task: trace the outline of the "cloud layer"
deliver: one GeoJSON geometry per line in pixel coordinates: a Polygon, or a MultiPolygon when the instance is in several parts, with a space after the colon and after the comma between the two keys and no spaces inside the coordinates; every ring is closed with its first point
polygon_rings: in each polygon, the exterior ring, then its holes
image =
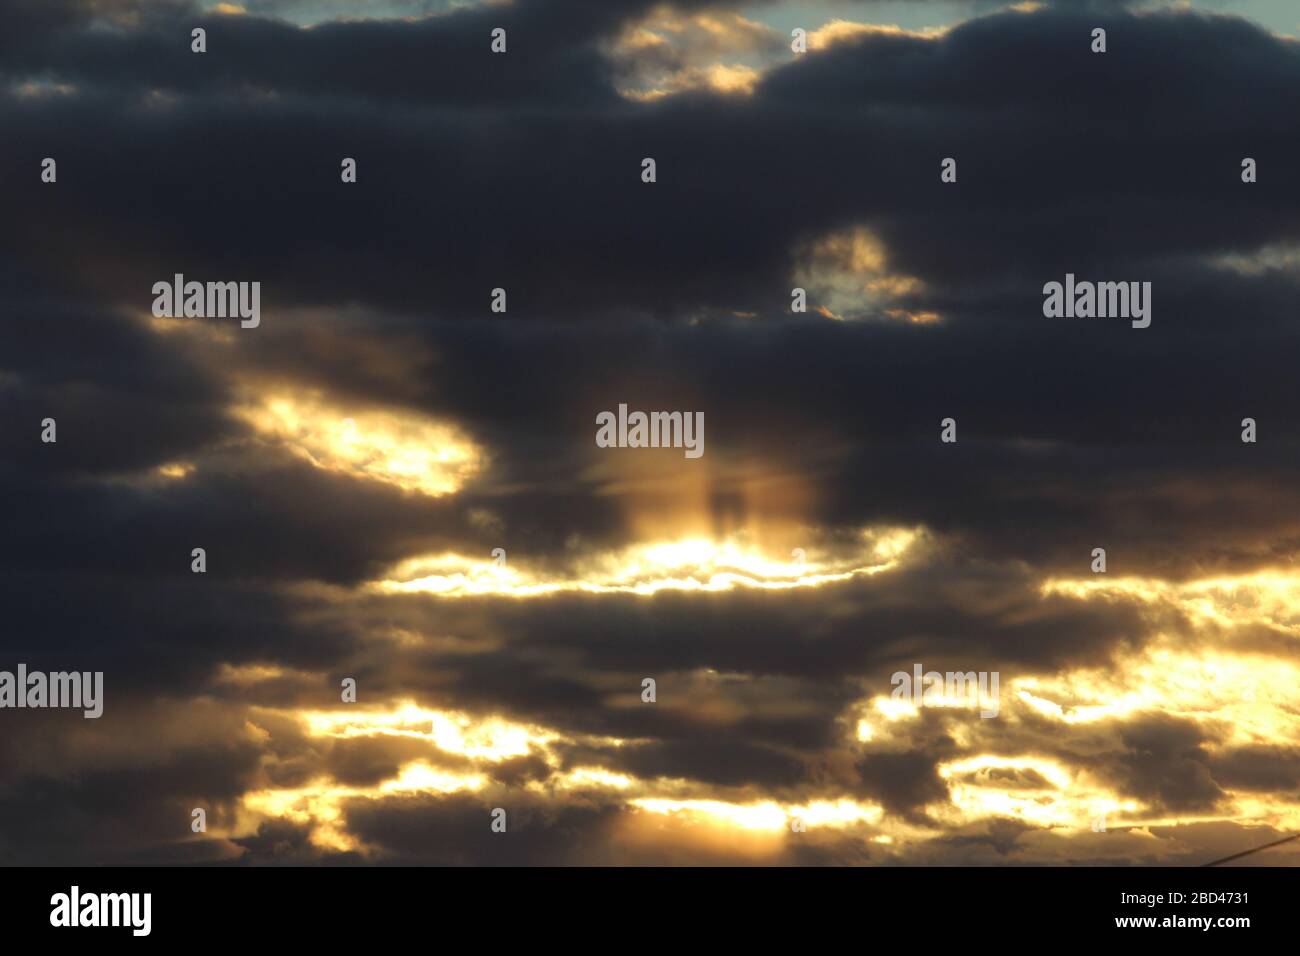
{"type": "Polygon", "coordinates": [[[964,864],[1201,862],[1268,841],[1300,822],[1300,577],[1295,568],[1300,403],[1294,398],[1300,143],[1281,118],[1300,109],[1300,47],[1246,19],[1109,4],[991,6],[924,34],[875,23],[807,26],[817,39],[803,56],[757,11],[726,4],[553,0],[384,11],[375,19],[317,19],[300,4],[215,12],[181,2],[51,0],[9,4],[0,36],[0,175],[8,200],[0,225],[0,487],[6,501],[0,595],[10,614],[0,668],[103,670],[106,714],[0,710],[0,860],[9,863],[219,862],[964,864]],[[708,452],[596,447],[595,415],[618,406],[704,411],[708,452]],[[262,323],[152,317],[151,286],[174,276],[262,283],[262,323]],[[1153,323],[1043,317],[1041,286],[1065,277],[1153,283],[1153,323]],[[919,706],[894,699],[892,674],[928,670],[1001,674],[997,717],[950,699],[919,706]],[[508,53],[489,52],[492,28],[507,29],[508,53]],[[207,54],[189,52],[193,27],[207,29],[207,54]],[[1258,183],[1241,182],[1242,158],[1258,160],[1258,183]],[[340,182],[342,158],[356,158],[358,182],[340,182]],[[957,158],[957,183],[940,182],[943,158],[957,158]],[[1241,442],[1242,418],[1257,419],[1259,441],[1241,442]],[[806,289],[808,312],[791,313],[792,288],[806,289]],[[57,443],[40,442],[42,419],[57,420],[57,443]],[[43,158],[57,159],[57,183],[40,181],[43,158]],[[207,809],[207,833],[190,831],[194,807],[207,809]],[[1109,51],[1089,51],[1099,24],[1109,51]]]}

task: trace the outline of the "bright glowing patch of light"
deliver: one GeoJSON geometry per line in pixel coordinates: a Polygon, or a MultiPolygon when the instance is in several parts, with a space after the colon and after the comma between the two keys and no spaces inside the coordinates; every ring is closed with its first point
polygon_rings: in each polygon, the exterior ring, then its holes
{"type": "Polygon", "coordinates": [[[1206,650],[1181,650],[1163,643],[1126,658],[1116,667],[1078,670],[1052,677],[1027,678],[1016,683],[1018,695],[1035,713],[1068,724],[1086,724],[1108,719],[1122,719],[1135,713],[1159,713],[1206,723],[1213,732],[1205,746],[1209,749],[1300,739],[1300,667],[1294,662],[1271,657],[1206,650]]]}
{"type": "Polygon", "coordinates": [[[941,320],[941,316],[932,311],[911,309],[906,301],[926,290],[920,278],[890,271],[885,243],[866,227],[856,226],[830,233],[802,246],[798,251],[794,281],[807,290],[809,309],[834,319],[870,317],[907,321],[916,324],[930,324],[941,320]]]}
{"type": "Polygon", "coordinates": [[[1008,769],[1032,771],[1047,780],[1058,789],[1063,789],[1069,785],[1072,778],[1068,770],[1059,764],[1043,758],[1026,756],[1010,756],[982,754],[956,760],[940,765],[938,773],[945,778],[955,775],[967,774],[994,769],[1008,769]]]}
{"type": "Polygon", "coordinates": [[[245,815],[252,814],[248,827],[253,830],[259,818],[279,818],[310,828],[310,840],[315,846],[338,851],[366,851],[365,847],[346,831],[342,804],[348,800],[381,798],[385,796],[412,794],[428,794],[443,795],[481,790],[486,784],[487,778],[478,773],[459,774],[434,767],[422,761],[413,761],[404,765],[396,776],[372,788],[345,786],[326,780],[319,780],[298,788],[266,789],[243,794],[242,805],[245,815]]]}
{"type": "Polygon", "coordinates": [[[1095,817],[1098,805],[1138,810],[1137,803],[1120,801],[1107,787],[1090,781],[1061,764],[1043,757],[981,754],[940,764],[938,772],[948,785],[950,806],[936,808],[936,815],[954,824],[963,824],[975,819],[991,817],[1011,817],[1043,827],[1087,828],[1095,817]],[[1044,780],[1048,788],[1032,783],[1021,783],[1015,772],[1034,774],[1026,780],[1044,780]],[[1013,772],[1010,780],[1005,774],[1013,772]]]}
{"type": "Polygon", "coordinates": [[[444,553],[405,560],[390,570],[391,578],[371,583],[371,588],[386,593],[425,593],[455,596],[492,594],[515,594],[521,596],[533,596],[561,589],[532,581],[511,565],[498,565],[495,561],[478,560],[453,553],[444,553]]]}
{"type": "Polygon", "coordinates": [[[634,546],[616,554],[597,555],[574,569],[569,575],[544,578],[521,571],[518,565],[503,566],[450,553],[410,559],[394,567],[385,579],[371,583],[368,589],[387,594],[422,593],[455,596],[494,594],[522,598],[565,592],[652,594],[664,589],[713,592],[739,588],[784,589],[814,587],[893,569],[917,537],[917,531],[893,529],[865,535],[861,551],[843,557],[801,561],[777,560],[737,543],[694,539],[634,546]]]}
{"type": "Polygon", "coordinates": [[[1283,571],[1262,571],[1238,576],[1219,576],[1183,582],[1121,577],[1109,581],[1051,580],[1042,585],[1044,595],[1064,596],[1080,600],[1126,600],[1169,607],[1191,626],[1193,639],[1161,636],[1109,666],[1017,681],[1024,703],[1041,715],[1067,723],[1087,723],[1137,712],[1158,712],[1201,722],[1213,730],[1207,748],[1300,739],[1300,655],[1285,643],[1300,635],[1300,574],[1283,571]],[[1261,632],[1274,631],[1283,644],[1272,650],[1257,641],[1261,632]]]}
{"type": "Polygon", "coordinates": [[[332,404],[317,392],[259,392],[235,408],[235,413],[251,425],[263,439],[283,445],[318,468],[385,483],[434,497],[454,493],[481,469],[484,459],[482,451],[451,425],[432,422],[412,412],[343,407],[332,404]]]}
{"type": "Polygon", "coordinates": [[[1119,577],[1108,579],[1049,579],[1040,587],[1044,595],[1062,595],[1082,600],[1094,598],[1135,600],[1147,603],[1167,603],[1185,612],[1193,621],[1228,626],[1254,623],[1285,630],[1300,637],[1300,573],[1274,569],[1239,575],[1225,575],[1180,582],[1138,577],[1119,577]]]}
{"type": "Polygon", "coordinates": [[[889,561],[895,561],[902,557],[917,539],[918,534],[915,530],[907,529],[889,529],[882,531],[864,531],[861,536],[871,543],[873,551],[879,558],[889,561]]]}
{"type": "Polygon", "coordinates": [[[830,49],[837,45],[854,41],[866,36],[907,36],[919,39],[935,39],[947,32],[947,28],[935,27],[918,30],[906,30],[894,25],[863,23],[836,18],[808,34],[808,51],[813,52],[830,49]]]}
{"type": "Polygon", "coordinates": [[[556,739],[556,734],[538,727],[510,722],[496,717],[474,718],[460,712],[431,710],[408,702],[387,710],[306,711],[300,715],[312,736],[341,737],[398,736],[427,739],[440,750],[465,757],[497,761],[530,753],[533,747],[543,747],[556,739]]]}
{"type": "MultiPolygon", "coordinates": [[[[1217,756],[1242,747],[1268,747],[1300,739],[1300,658],[1289,645],[1300,624],[1300,574],[1269,570],[1178,582],[1133,577],[1046,581],[1042,595],[1085,601],[1130,601],[1156,609],[1151,635],[1137,648],[1121,646],[1110,660],[1094,666],[1070,668],[1056,674],[1003,675],[998,729],[1011,730],[1010,736],[996,734],[975,713],[945,712],[948,736],[964,749],[1041,733],[1055,725],[1053,749],[1095,754],[1099,747],[1127,751],[1121,730],[1125,724],[1157,715],[1190,722],[1204,731],[1198,748],[1217,756]],[[1186,631],[1166,632],[1169,620],[1186,622],[1186,631]]],[[[1115,814],[1109,825],[1136,833],[1147,827],[1226,820],[1284,829],[1295,827],[1300,814],[1296,801],[1226,787],[1223,805],[1197,813],[1169,813],[1114,792],[1111,785],[1082,766],[1033,754],[974,754],[943,763],[939,772],[948,785],[950,802],[931,811],[947,824],[964,825],[985,817],[1011,817],[1044,827],[1066,827],[1086,831],[1099,814],[1115,814]]],[[[920,715],[920,708],[882,693],[863,699],[848,712],[856,743],[874,749],[910,746],[912,727],[905,722],[920,715]]]]}
{"type": "Polygon", "coordinates": [[[661,85],[646,89],[624,91],[623,95],[630,99],[643,102],[650,102],[691,90],[706,90],[723,95],[751,95],[762,74],[756,69],[740,64],[716,64],[711,66],[678,70],[660,79],[661,85]]]}
{"type": "Polygon", "coordinates": [[[748,830],[773,832],[791,829],[792,821],[799,820],[808,826],[843,827],[859,823],[873,823],[879,821],[884,811],[878,806],[859,804],[849,800],[815,801],[801,805],[783,805],[772,800],[749,803],[737,803],[707,799],[675,799],[654,797],[632,799],[631,804],[648,812],[682,818],[690,822],[748,830]]]}
{"type": "Polygon", "coordinates": [[[771,49],[776,36],[771,27],[729,11],[712,10],[686,13],[665,5],[652,8],[646,16],[628,25],[607,48],[607,55],[618,64],[626,85],[619,91],[631,100],[649,101],[685,92],[703,90],[722,95],[749,95],[761,77],[761,62],[771,49]]]}
{"type": "Polygon", "coordinates": [[[807,804],[792,806],[787,809],[787,815],[798,819],[808,826],[831,827],[844,827],[860,823],[874,824],[879,822],[884,814],[882,808],[874,805],[864,805],[848,799],[842,799],[835,801],[813,801],[807,804]]]}
{"type": "Polygon", "coordinates": [[[775,831],[784,829],[787,825],[787,815],[780,805],[770,801],[753,804],[735,804],[712,800],[678,800],[659,798],[640,798],[632,801],[635,806],[652,813],[683,816],[689,819],[716,824],[723,824],[747,830],[775,831]]]}
{"type": "Polygon", "coordinates": [[[911,719],[918,717],[921,711],[911,700],[897,699],[890,697],[877,697],[871,700],[871,705],[889,721],[895,721],[911,719]]]}
{"type": "Polygon", "coordinates": [[[382,782],[377,789],[382,794],[407,793],[432,793],[445,794],[480,789],[486,784],[486,778],[479,774],[459,774],[435,767],[421,761],[414,761],[403,766],[397,777],[382,782]]]}
{"type": "Polygon", "coordinates": [[[558,777],[555,785],[562,789],[577,789],[598,788],[618,790],[625,790],[634,786],[634,778],[624,774],[610,771],[597,767],[581,767],[572,770],[558,777]]]}

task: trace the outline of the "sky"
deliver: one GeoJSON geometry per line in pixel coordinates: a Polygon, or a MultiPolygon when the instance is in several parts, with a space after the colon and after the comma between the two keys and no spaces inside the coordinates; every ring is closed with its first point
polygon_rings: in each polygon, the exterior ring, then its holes
{"type": "MultiPolygon", "coordinates": [[[[1292,2],[773,2],[586,0],[193,3],[185,0],[6,0],[0,7],[0,494],[3,498],[0,671],[102,672],[104,711],[0,707],[0,864],[1137,865],[1201,863],[1284,838],[1300,829],[1300,405],[1293,386],[1300,338],[1299,15],[1292,2]],[[1077,281],[1149,283],[1149,321],[1046,314],[1047,284],[1077,281]],[[703,416],[700,449],[603,446],[599,422],[620,408],[703,416]],[[159,314],[156,288],[185,281],[260,283],[259,318],[159,314]],[[900,692],[915,672],[983,675],[987,694],[900,692]]],[[[1237,864],[1300,863],[1294,842],[1237,864]]]]}

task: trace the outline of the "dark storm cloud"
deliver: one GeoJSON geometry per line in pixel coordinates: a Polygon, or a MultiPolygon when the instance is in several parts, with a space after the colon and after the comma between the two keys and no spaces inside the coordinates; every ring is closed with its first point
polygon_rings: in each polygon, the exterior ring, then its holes
{"type": "Polygon", "coordinates": [[[1239,566],[1260,559],[1260,540],[1296,541],[1300,530],[1287,516],[1295,479],[1292,433],[1300,424],[1287,390],[1289,331],[1277,306],[1274,323],[1210,325],[1224,314],[1203,301],[1180,310],[1170,322],[1201,321],[1208,330],[1196,335],[1079,325],[1024,330],[999,341],[986,362],[970,359],[989,350],[988,330],[974,321],[923,332],[879,325],[781,321],[759,327],[736,321],[680,328],[644,323],[585,331],[577,324],[543,329],[520,323],[431,324],[429,358],[401,380],[361,374],[347,358],[345,330],[325,337],[338,347],[313,370],[319,348],[295,355],[297,321],[259,341],[254,367],[307,382],[375,395],[461,422],[495,453],[491,479],[509,492],[470,485],[463,501],[499,513],[513,540],[530,550],[554,548],[570,534],[606,541],[623,533],[617,511],[594,478],[576,478],[594,458],[594,413],[629,400],[643,407],[706,409],[712,458],[758,459],[771,469],[805,477],[818,488],[813,519],[841,527],[884,521],[970,534],[972,552],[1013,555],[1040,564],[1072,566],[1101,541],[1123,540],[1129,568],[1179,565],[1199,550],[1199,560],[1239,566]],[[1270,439],[1258,448],[1240,445],[1240,418],[1258,416],[1270,439]],[[936,443],[940,420],[958,416],[960,444],[955,448],[936,443]],[[1188,471],[1206,476],[1197,490],[1184,486],[1188,471]],[[1117,497],[1133,504],[1116,510],[1117,497]]]}
{"type": "Polygon", "coordinates": [[[0,862],[6,866],[118,864],[173,865],[206,862],[219,858],[211,845],[180,842],[189,829],[189,810],[170,794],[163,802],[143,802],[144,795],[166,788],[174,793],[189,787],[191,778],[185,771],[198,769],[194,765],[177,767],[180,779],[165,779],[161,775],[111,774],[73,784],[57,779],[24,779],[0,794],[0,808],[8,821],[0,838],[0,862]]]}
{"type": "Polygon", "coordinates": [[[0,265],[0,367],[16,376],[8,385],[0,384],[0,406],[6,410],[5,426],[0,431],[0,469],[18,479],[37,484],[84,475],[131,471],[186,454],[221,438],[227,427],[223,410],[224,392],[214,377],[195,364],[183,360],[155,336],[119,316],[86,302],[60,302],[52,287],[32,295],[32,281],[9,262],[0,265]],[[48,416],[68,423],[76,439],[59,446],[57,455],[41,454],[50,449],[39,441],[39,421],[48,416]]]}
{"type": "MultiPolygon", "coordinates": [[[[231,51],[197,56],[173,41],[181,66],[155,68],[170,79],[215,69],[279,94],[259,101],[197,85],[169,106],[136,98],[172,87],[128,71],[149,58],[127,54],[111,70],[128,88],[110,94],[89,75],[84,96],[7,104],[6,127],[36,155],[15,150],[3,171],[32,185],[19,197],[25,218],[57,224],[78,212],[98,229],[48,242],[135,261],[108,279],[116,295],[143,298],[141,263],[256,273],[274,290],[273,304],[354,300],[456,315],[485,313],[489,288],[506,285],[517,314],[559,316],[623,309],[664,315],[737,310],[777,314],[788,304],[791,243],[858,221],[880,230],[896,265],[936,286],[970,292],[995,279],[1014,279],[1026,322],[1037,321],[1038,287],[1067,270],[1151,269],[1154,258],[1240,249],[1295,236],[1296,186],[1279,174],[1243,190],[1236,168],[1247,151],[1278,171],[1294,164],[1296,145],[1271,118],[1296,106],[1300,58],[1289,45],[1241,21],[1183,17],[1116,17],[1109,26],[1124,42],[1100,58],[1085,43],[1093,19],[1055,13],[993,16],[961,25],[939,40],[877,35],[778,67],[747,100],[690,94],[647,105],[618,100],[596,44],[630,14],[625,8],[524,3],[509,11],[521,19],[520,52],[495,57],[462,38],[463,24],[496,12],[474,10],[419,23],[344,23],[307,31],[248,17],[223,17],[213,29],[235,31],[231,51]],[[593,65],[565,98],[552,88],[565,75],[546,62],[524,77],[533,56],[560,56],[586,49],[593,65]],[[416,70],[435,93],[446,89],[456,109],[432,109],[392,99],[383,77],[409,91],[416,70]],[[60,155],[66,164],[59,190],[42,189],[29,168],[42,155],[60,155]],[[338,161],[345,154],[359,158],[361,182],[346,191],[338,182],[338,161]],[[938,159],[957,154],[962,170],[958,186],[939,186],[938,159]],[[480,76],[469,93],[441,79],[441,43],[450,46],[449,77],[480,76]],[[639,182],[639,159],[649,154],[660,163],[659,183],[639,182]],[[349,77],[349,57],[375,67],[378,77],[349,77]],[[548,106],[539,112],[518,99],[536,93],[548,106]]],[[[75,58],[34,51],[10,73],[76,81],[99,50],[131,39],[83,32],[75,58]]]]}
{"type": "Polygon", "coordinates": [[[355,801],[347,807],[348,824],[357,834],[383,848],[392,862],[454,865],[558,865],[580,862],[586,844],[600,828],[603,820],[613,816],[613,809],[581,806],[552,809],[515,802],[507,812],[507,832],[498,834],[489,827],[493,819],[485,810],[482,798],[453,796],[444,798],[414,797],[395,797],[380,801],[355,801]]]}
{"type": "Polygon", "coordinates": [[[1211,770],[1216,780],[1229,787],[1260,791],[1287,790],[1296,791],[1300,786],[1300,754],[1294,747],[1272,746],[1245,746],[1227,750],[1210,761],[1211,770]]]}
{"type": "MultiPolygon", "coordinates": [[[[1091,548],[1107,545],[1113,574],[1181,574],[1270,563],[1296,547],[1295,270],[1248,275],[1205,259],[1297,240],[1296,137],[1279,119],[1300,107],[1296,48],[1241,21],[1113,15],[1105,58],[1086,50],[1095,18],[1064,9],[969,22],[940,39],[874,35],[775,68],[748,99],[690,93],[643,105],[617,95],[629,63],[608,57],[609,45],[650,3],[527,2],[417,22],[336,23],[306,31],[266,19],[201,15],[180,5],[91,4],[13,4],[0,39],[7,216],[0,220],[0,490],[7,502],[0,602],[10,611],[4,661],[108,670],[112,702],[208,694],[228,707],[333,707],[340,675],[358,676],[369,703],[404,697],[635,742],[623,748],[566,742],[560,755],[639,775],[793,792],[818,781],[917,823],[948,794],[936,765],[957,750],[941,717],[925,714],[910,750],[859,755],[842,747],[844,709],[912,663],[1023,674],[1102,664],[1159,629],[1186,635],[1180,614],[1118,599],[1099,606],[1038,594],[1044,574],[1084,575],[1091,548]],[[710,462],[795,475],[811,487],[808,527],[829,537],[869,524],[927,525],[940,535],[922,565],[809,591],[440,600],[287,589],[306,580],[352,587],[412,553],[510,548],[512,565],[552,571],[577,556],[637,539],[620,500],[593,454],[594,413],[622,402],[706,411],[710,462]],[[250,373],[456,421],[494,457],[485,477],[438,501],[332,473],[262,444],[230,414],[232,375],[250,373]],[[802,244],[860,223],[884,239],[891,271],[923,280],[905,304],[944,316],[934,327],[792,318],[785,314],[802,244]],[[158,336],[133,318],[149,309],[151,283],[175,274],[263,282],[265,321],[227,345],[158,336]],[[1065,274],[1155,282],[1154,325],[1042,318],[1040,288],[1065,274]],[[293,675],[246,688],[219,681],[221,663],[293,667],[293,675]],[[138,475],[180,457],[201,462],[183,483],[144,485],[138,475]],[[662,707],[639,706],[639,680],[659,674],[662,707]],[[1243,415],[1261,418],[1261,445],[1238,442],[1243,415]],[[511,53],[491,57],[487,30],[507,26],[511,53]],[[509,319],[487,313],[493,286],[509,289],[509,319]],[[938,183],[938,160],[959,157],[959,186],[938,183]],[[939,419],[958,417],[959,445],[937,443],[939,419]],[[1241,156],[1260,158],[1261,183],[1240,184],[1241,156]],[[209,54],[189,53],[188,29],[208,26],[209,54]],[[338,182],[341,157],[358,157],[360,183],[338,182]],[[38,182],[41,157],[59,159],[58,185],[38,182]],[[60,443],[40,444],[39,421],[58,418],[60,443]],[[659,183],[638,181],[642,156],[659,160],[659,183]],[[208,574],[189,573],[193,546],[208,548],[208,574]],[[422,638],[411,648],[378,640],[398,628],[422,638]]],[[[0,776],[0,818],[39,822],[0,841],[6,861],[109,859],[216,858],[231,848],[205,842],[169,848],[199,798],[224,811],[253,780],[258,751],[246,742],[68,782],[53,772],[0,776]]],[[[612,807],[525,806],[508,841],[489,832],[482,797],[350,803],[347,823],[395,861],[536,863],[601,858],[612,807]]],[[[1153,717],[1122,729],[1101,755],[1058,749],[1152,806],[1199,811],[1219,804],[1226,788],[1294,790],[1289,751],[1212,751],[1201,727],[1153,717]]],[[[319,774],[370,787],[428,749],[422,741],[320,741],[276,725],[264,782],[297,788],[319,774]]],[[[333,860],[284,823],[237,842],[257,862],[333,860]]],[[[1014,853],[1019,830],[994,826],[951,843],[969,861],[1014,853]]],[[[550,768],[535,752],[491,768],[499,792],[546,779],[550,768]]],[[[827,844],[797,851],[820,861],[860,860],[887,852],[827,844]]],[[[1047,749],[1054,727],[1028,724],[1001,739],[1047,749]]],[[[1034,773],[1004,770],[992,778],[1033,789],[1034,773]]]]}
{"type": "MultiPolygon", "coordinates": [[[[575,436],[634,386],[644,402],[707,409],[714,448],[765,454],[829,476],[820,499],[825,521],[848,524],[883,515],[955,526],[978,520],[986,542],[1005,541],[1038,563],[1134,526],[1107,504],[1115,489],[1090,477],[1115,467],[1150,499],[1138,507],[1144,563],[1175,559],[1201,531],[1205,508],[1182,507],[1159,473],[1174,464],[1208,473],[1238,525],[1214,529],[1227,559],[1271,524],[1294,478],[1281,437],[1299,424],[1285,388],[1295,281],[1289,273],[1256,279],[1206,267],[1197,257],[1294,239],[1296,198],[1290,179],[1270,174],[1248,189],[1236,177],[1240,154],[1258,155],[1266,170],[1293,166],[1295,144],[1272,120],[1294,100],[1299,59],[1290,46],[1243,22],[1192,16],[1120,17],[1109,24],[1118,41],[1104,59],[1087,52],[1085,21],[1065,13],[996,16],[962,25],[940,40],[875,35],[776,69],[749,100],[690,94],[647,106],[612,99],[608,64],[591,44],[613,35],[630,6],[593,17],[579,4],[549,9],[541,51],[589,50],[597,69],[564,97],[532,82],[481,83],[452,110],[423,110],[345,73],[347,96],[325,82],[292,85],[346,46],[402,75],[404,61],[480,27],[481,9],[420,23],[338,24],[310,32],[249,17],[218,18],[231,49],[206,59],[284,95],[256,106],[204,79],[171,105],[144,106],[130,97],[169,86],[119,68],[120,94],[89,84],[80,96],[8,100],[18,150],[7,159],[26,233],[18,261],[51,279],[71,260],[89,265],[65,278],[144,309],[150,283],[173,273],[260,277],[275,326],[285,305],[361,301],[406,310],[439,359],[419,379],[387,377],[384,390],[473,424],[501,455],[499,477],[540,484],[574,475],[575,436]],[[680,329],[638,324],[528,330],[527,318],[648,312],[676,316],[738,310],[775,316],[788,300],[792,244],[862,221],[884,236],[892,267],[927,283],[915,302],[949,319],[941,330],[783,321],[758,330],[746,321],[680,329]],[[1041,318],[1039,286],[1065,273],[1153,277],[1156,315],[1152,330],[1041,318]],[[1275,478],[1226,451],[1244,414],[1267,409],[1275,478]],[[946,468],[932,440],[939,419],[958,409],[965,448],[960,475],[946,468]],[[429,322],[431,316],[487,318],[488,289],[504,284],[518,322],[429,322]],[[57,190],[36,182],[35,162],[47,152],[62,158],[57,190]],[[335,166],[342,155],[359,155],[362,182],[344,190],[335,166]],[[937,184],[937,157],[957,154],[960,185],[937,184]],[[1069,450],[989,445],[1018,438],[1071,443],[1069,450]],[[656,154],[661,182],[640,184],[637,161],[656,154]],[[510,98],[540,89],[550,106],[539,113],[510,98]],[[1066,524],[1092,537],[1062,540],[1066,524]]],[[[341,385],[356,374],[293,353],[303,334],[260,335],[253,361],[341,385]]],[[[552,514],[556,529],[586,520],[582,493],[497,502],[507,516],[552,514]]],[[[63,60],[38,50],[9,67],[15,75],[96,69],[95,55],[63,60]]],[[[154,20],[124,37],[75,32],[89,47],[147,41],[154,20]]],[[[529,66],[514,55],[473,54],[478,71],[529,66]]],[[[176,419],[176,437],[214,433],[217,424],[176,419]]],[[[542,20],[533,3],[510,14],[542,20]]]]}
{"type": "Polygon", "coordinates": [[[1143,722],[1125,727],[1121,732],[1124,752],[1120,759],[1125,791],[1172,810],[1208,810],[1224,797],[1224,792],[1211,774],[1203,731],[1192,721],[1165,717],[1153,717],[1143,722]]]}
{"type": "Polygon", "coordinates": [[[65,713],[31,711],[5,714],[7,731],[0,739],[0,810],[7,825],[0,829],[0,863],[42,865],[202,862],[233,854],[191,832],[192,808],[205,807],[211,827],[225,824],[240,795],[255,778],[263,749],[239,730],[243,717],[191,702],[188,707],[147,704],[138,708],[116,695],[110,680],[104,716],[85,727],[67,728],[65,713]]]}
{"type": "MultiPolygon", "coordinates": [[[[511,654],[532,647],[530,671],[537,675],[548,663],[541,652],[562,627],[567,647],[581,652],[584,663],[627,671],[705,668],[744,673],[827,680],[847,672],[872,674],[887,688],[889,675],[920,647],[944,658],[986,660],[1037,668],[1100,662],[1113,643],[1141,634],[1149,624],[1141,607],[1121,601],[1097,609],[1059,598],[1044,600],[1028,579],[1020,591],[1009,582],[1013,572],[961,573],[929,565],[867,579],[790,593],[740,590],[727,594],[696,595],[665,591],[650,599],[634,595],[587,596],[561,595],[533,603],[464,599],[443,601],[430,597],[389,598],[370,610],[354,607],[354,626],[367,627],[371,613],[396,621],[417,621],[421,614],[435,615],[453,632],[473,634],[486,616],[488,633],[509,634],[511,654]],[[727,626],[710,627],[712,614],[727,626]]],[[[508,664],[486,651],[469,659],[485,672],[508,664]]],[[[806,696],[800,687],[765,687],[764,692],[806,696]]],[[[738,690],[724,683],[719,692],[738,690]]]]}
{"type": "MultiPolygon", "coordinates": [[[[19,25],[30,25],[29,42],[10,50],[0,67],[0,76],[42,75],[124,94],[148,90],[182,93],[241,93],[253,90],[330,99],[380,99],[389,103],[416,103],[461,109],[513,105],[548,109],[567,103],[606,108],[619,102],[611,81],[618,71],[596,45],[657,5],[655,0],[576,0],[472,5],[430,18],[327,20],[308,29],[259,14],[257,5],[246,15],[224,15],[182,2],[155,3],[122,1],[97,9],[91,4],[65,3],[55,11],[20,10],[19,25]],[[198,26],[206,30],[209,57],[196,56],[191,49],[191,31],[198,26]],[[493,29],[506,29],[509,56],[493,56],[490,50],[493,29]],[[118,31],[95,30],[101,22],[128,19],[131,29],[118,31]]],[[[708,6],[700,1],[677,4],[684,9],[708,6]]]]}
{"type": "Polygon", "coordinates": [[[927,804],[946,801],[948,797],[947,787],[938,775],[935,756],[917,752],[892,754],[872,754],[865,757],[858,765],[865,791],[878,800],[886,810],[917,819],[922,819],[922,808],[927,804]]]}

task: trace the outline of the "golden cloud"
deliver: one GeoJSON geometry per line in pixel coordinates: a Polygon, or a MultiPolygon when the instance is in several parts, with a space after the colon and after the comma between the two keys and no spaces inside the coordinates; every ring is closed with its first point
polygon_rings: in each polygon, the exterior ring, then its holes
{"type": "Polygon", "coordinates": [[[252,391],[234,409],[235,414],[250,425],[262,440],[281,445],[318,468],[392,485],[401,489],[435,497],[454,493],[483,468],[487,455],[454,425],[430,420],[414,412],[370,407],[355,407],[327,399],[321,392],[309,389],[252,391]]]}

